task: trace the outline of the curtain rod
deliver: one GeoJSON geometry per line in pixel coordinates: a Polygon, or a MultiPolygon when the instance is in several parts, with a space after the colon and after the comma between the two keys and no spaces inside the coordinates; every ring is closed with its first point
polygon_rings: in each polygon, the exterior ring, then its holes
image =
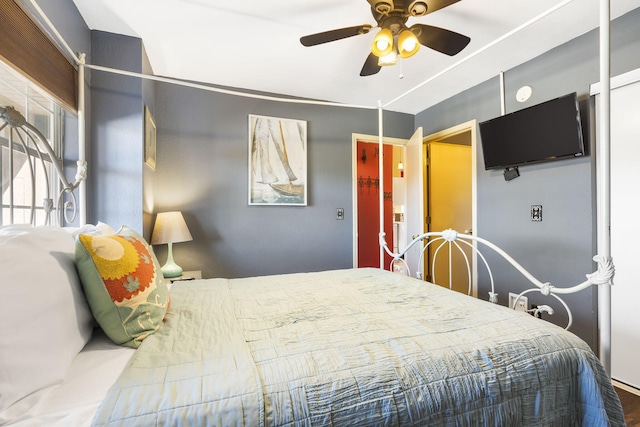
{"type": "Polygon", "coordinates": [[[85,67],[89,69],[127,76],[139,78],[174,84],[214,92],[252,98],[281,102],[339,107],[369,109],[374,110],[378,107],[350,104],[337,103],[333,102],[294,98],[284,98],[275,96],[255,94],[210,86],[200,83],[195,83],[177,79],[159,76],[128,71],[95,65],[85,64],[85,67]]]}

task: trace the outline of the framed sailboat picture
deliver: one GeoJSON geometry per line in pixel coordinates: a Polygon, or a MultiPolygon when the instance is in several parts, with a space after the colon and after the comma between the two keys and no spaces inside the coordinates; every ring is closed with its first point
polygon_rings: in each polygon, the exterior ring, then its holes
{"type": "Polygon", "coordinates": [[[307,121],[253,115],[249,115],[249,205],[284,205],[307,206],[307,121]]]}

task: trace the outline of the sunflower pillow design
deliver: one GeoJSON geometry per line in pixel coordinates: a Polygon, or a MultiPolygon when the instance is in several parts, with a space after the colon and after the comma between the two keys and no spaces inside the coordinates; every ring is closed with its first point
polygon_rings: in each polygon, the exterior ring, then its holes
{"type": "Polygon", "coordinates": [[[133,230],[123,226],[116,234],[96,236],[81,234],[77,236],[75,256],[76,264],[86,297],[95,319],[110,339],[117,344],[137,348],[145,338],[156,331],[161,325],[169,304],[169,294],[157,260],[152,250],[144,239],[133,230]]]}

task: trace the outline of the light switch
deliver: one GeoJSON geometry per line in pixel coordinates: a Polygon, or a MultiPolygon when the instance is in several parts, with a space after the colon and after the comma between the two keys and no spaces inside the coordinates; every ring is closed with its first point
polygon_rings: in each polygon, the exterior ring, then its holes
{"type": "Polygon", "coordinates": [[[337,212],[336,217],[337,220],[344,220],[344,209],[342,208],[337,208],[337,212]]]}
{"type": "Polygon", "coordinates": [[[538,222],[542,221],[542,205],[531,205],[531,221],[535,221],[538,222]]]}

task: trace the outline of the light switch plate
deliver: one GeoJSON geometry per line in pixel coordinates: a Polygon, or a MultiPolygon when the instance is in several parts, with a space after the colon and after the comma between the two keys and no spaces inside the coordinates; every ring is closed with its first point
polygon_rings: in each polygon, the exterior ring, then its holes
{"type": "Polygon", "coordinates": [[[531,205],[531,221],[539,222],[542,221],[542,205],[531,205]]]}

